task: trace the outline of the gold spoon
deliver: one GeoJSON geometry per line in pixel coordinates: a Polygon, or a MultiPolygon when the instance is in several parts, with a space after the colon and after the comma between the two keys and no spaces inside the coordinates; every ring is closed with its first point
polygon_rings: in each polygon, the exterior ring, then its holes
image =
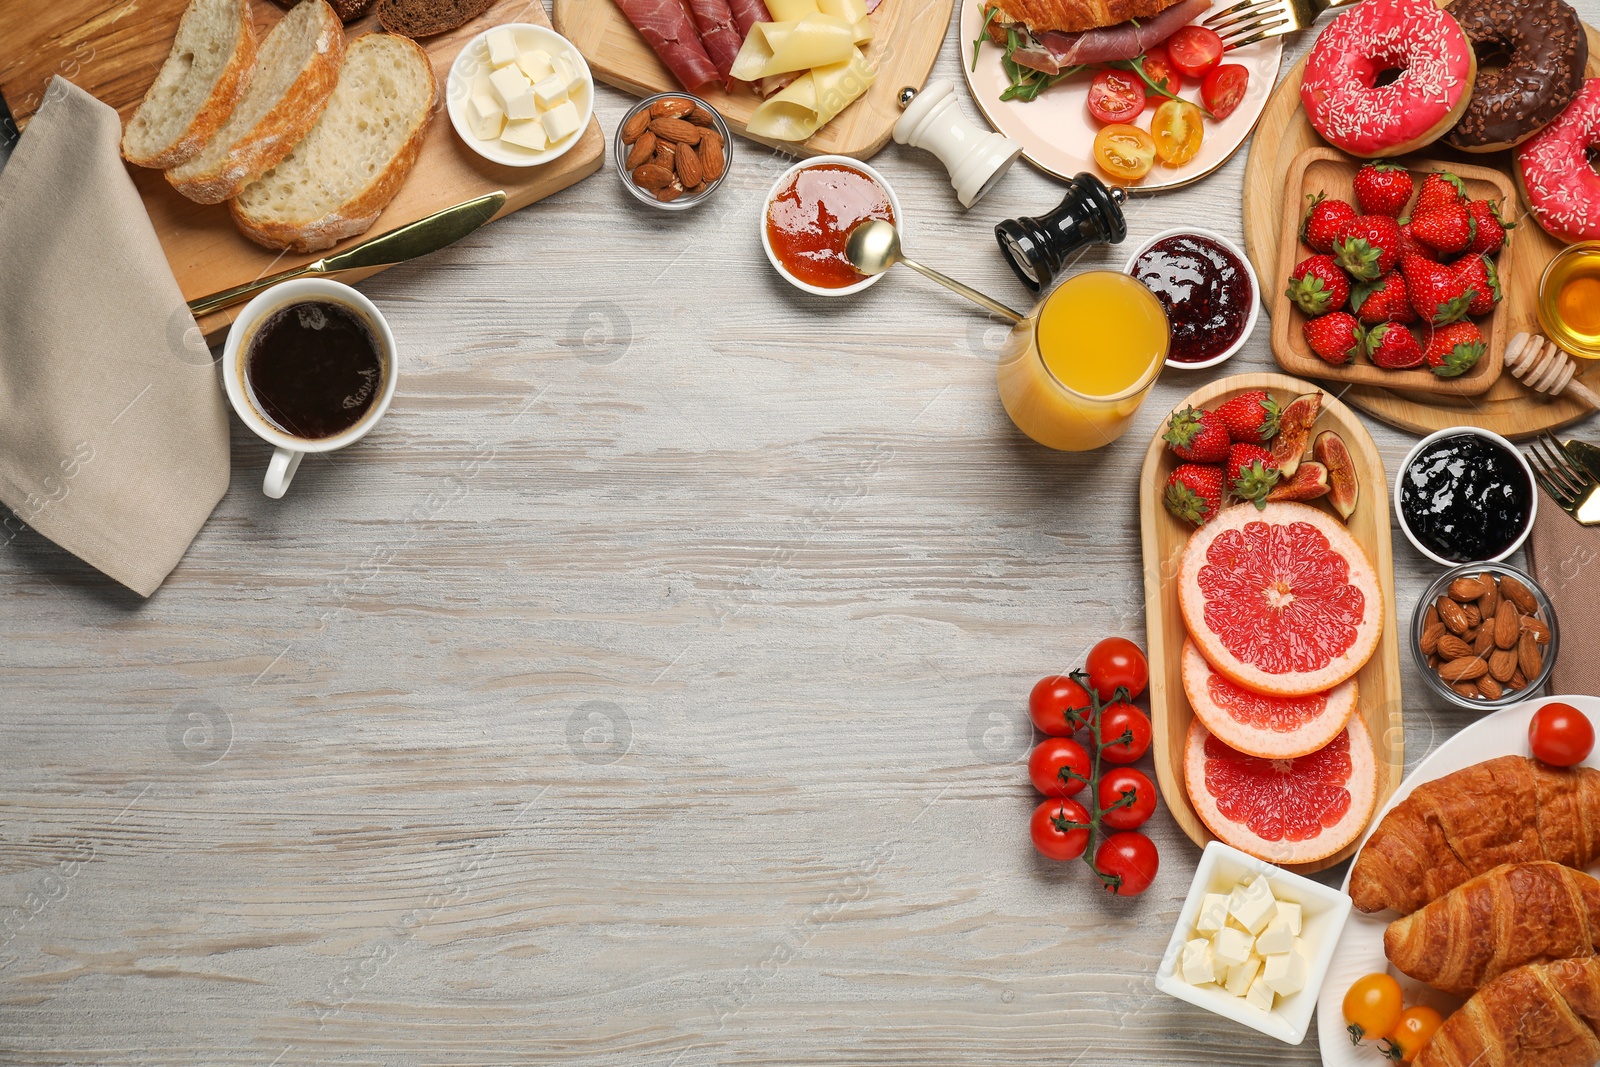
{"type": "Polygon", "coordinates": [[[897,263],[901,263],[1014,323],[1023,321],[1025,316],[1013,309],[956,280],[903,256],[898,228],[886,220],[866,220],[852,230],[847,241],[846,255],[856,271],[869,277],[884,273],[897,263]]]}

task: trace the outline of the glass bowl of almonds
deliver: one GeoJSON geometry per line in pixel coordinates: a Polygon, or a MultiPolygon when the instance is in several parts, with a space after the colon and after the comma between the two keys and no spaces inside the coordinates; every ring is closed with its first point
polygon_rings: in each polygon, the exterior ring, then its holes
{"type": "Polygon", "coordinates": [[[1546,683],[1558,652],[1559,633],[1556,615],[1547,595],[1528,574],[1504,564],[1473,563],[1445,572],[1417,603],[1412,625],[1412,650],[1417,667],[1434,689],[1447,700],[1462,707],[1489,710],[1516,704],[1535,695],[1546,683]]]}
{"type": "Polygon", "coordinates": [[[685,210],[706,201],[721,186],[732,166],[732,139],[725,121],[713,107],[693,95],[680,92],[658,94],[641,100],[619,124],[612,152],[623,186],[641,202],[665,210],[685,210]]]}

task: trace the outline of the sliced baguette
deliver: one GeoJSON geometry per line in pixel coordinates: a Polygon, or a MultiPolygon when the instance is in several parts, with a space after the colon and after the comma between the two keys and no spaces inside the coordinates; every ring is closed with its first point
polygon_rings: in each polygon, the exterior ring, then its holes
{"type": "Polygon", "coordinates": [[[328,248],[345,238],[365,232],[399,190],[416,161],[435,108],[437,82],[427,53],[411,39],[384,32],[361,36],[348,47],[337,85],[318,122],[283,160],[245,188],[228,206],[236,225],[245,236],[269,248],[309,252],[328,248]]]}
{"type": "Polygon", "coordinates": [[[215,204],[234,197],[248,184],[287,155],[317,121],[335,87],[344,53],[342,20],[325,0],[304,0],[285,15],[261,43],[251,82],[227,121],[195,158],[166,171],[166,178],[181,195],[203,204],[215,204]]]}
{"type": "Polygon", "coordinates": [[[124,130],[121,153],[130,163],[151,168],[170,168],[196,155],[228,117],[249,83],[257,48],[247,0],[192,0],[181,18],[171,50],[146,95],[124,130]]]}

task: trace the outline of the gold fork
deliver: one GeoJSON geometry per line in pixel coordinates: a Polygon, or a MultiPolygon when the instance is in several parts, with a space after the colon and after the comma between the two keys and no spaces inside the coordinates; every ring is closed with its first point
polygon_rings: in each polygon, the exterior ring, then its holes
{"type": "Polygon", "coordinates": [[[1218,33],[1227,49],[1237,48],[1310,27],[1325,10],[1346,6],[1358,0],[1242,0],[1209,15],[1200,24],[1218,33]]]}
{"type": "Polygon", "coordinates": [[[1600,485],[1584,466],[1578,463],[1558,438],[1548,431],[1529,444],[1525,453],[1540,484],[1556,503],[1580,524],[1587,526],[1600,524],[1600,485]]]}

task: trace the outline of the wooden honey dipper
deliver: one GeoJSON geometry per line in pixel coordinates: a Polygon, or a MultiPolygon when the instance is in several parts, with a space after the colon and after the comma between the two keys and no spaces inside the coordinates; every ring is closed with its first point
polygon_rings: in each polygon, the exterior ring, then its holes
{"type": "Polygon", "coordinates": [[[1565,394],[1578,398],[1593,408],[1600,409],[1600,397],[1577,377],[1577,367],[1571,356],[1543,336],[1520,332],[1510,340],[1505,351],[1504,364],[1528,388],[1554,396],[1565,394]]]}

